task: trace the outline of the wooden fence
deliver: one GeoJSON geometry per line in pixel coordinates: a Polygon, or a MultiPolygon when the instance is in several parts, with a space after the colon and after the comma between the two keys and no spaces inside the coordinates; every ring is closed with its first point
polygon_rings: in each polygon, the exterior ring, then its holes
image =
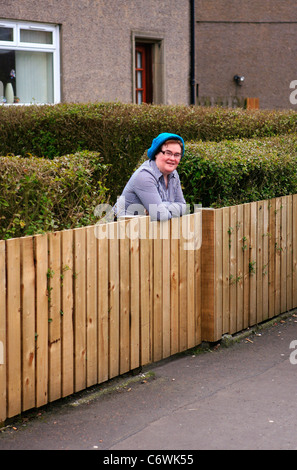
{"type": "Polygon", "coordinates": [[[233,334],[268,319],[297,307],[297,194],[274,199],[213,210],[209,209],[203,210],[202,281],[202,339],[209,341],[217,341],[226,333],[233,334]]]}
{"type": "Polygon", "coordinates": [[[157,361],[198,345],[203,341],[218,341],[226,333],[233,334],[286,311],[297,307],[297,195],[218,209],[203,209],[199,212],[166,222],[151,222],[147,216],[89,227],[21,238],[0,241],[0,421],[103,382],[146,364],[157,361]]]}
{"type": "Polygon", "coordinates": [[[145,364],[156,361],[195,346],[201,342],[200,279],[201,212],[163,223],[150,222],[148,216],[90,227],[9,240],[0,242],[0,364],[0,422],[25,410],[40,406],[127,372],[145,364]]]}

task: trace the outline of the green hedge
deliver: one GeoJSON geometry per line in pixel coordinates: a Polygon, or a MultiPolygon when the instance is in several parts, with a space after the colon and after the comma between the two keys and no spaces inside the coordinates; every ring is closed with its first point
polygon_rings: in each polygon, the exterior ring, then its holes
{"type": "Polygon", "coordinates": [[[92,104],[61,104],[53,106],[32,106],[0,107],[0,155],[12,154],[24,156],[28,153],[40,157],[52,158],[83,150],[100,152],[104,162],[113,165],[113,170],[106,181],[113,201],[121,192],[128,177],[132,172],[141,156],[151,144],[152,139],[161,132],[167,131],[180,134],[186,140],[219,141],[225,139],[250,138],[295,133],[297,128],[297,114],[292,111],[268,111],[180,106],[138,105],[115,103],[94,103],[92,104]]]}
{"type": "Polygon", "coordinates": [[[297,135],[257,139],[239,139],[234,141],[187,143],[185,156],[182,160],[178,169],[186,199],[189,204],[201,203],[205,207],[220,207],[267,199],[297,193],[297,135]]]}
{"type": "Polygon", "coordinates": [[[0,157],[0,239],[4,239],[40,233],[48,231],[59,230],[92,224],[96,222],[94,210],[97,205],[108,201],[108,194],[104,182],[109,168],[102,163],[99,154],[88,152],[72,154],[51,160],[33,157],[26,158],[17,156],[0,157]]]}

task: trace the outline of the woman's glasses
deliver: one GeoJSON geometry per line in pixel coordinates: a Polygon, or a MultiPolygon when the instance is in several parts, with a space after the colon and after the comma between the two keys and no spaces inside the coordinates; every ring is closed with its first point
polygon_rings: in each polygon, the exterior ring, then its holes
{"type": "Polygon", "coordinates": [[[168,157],[173,157],[177,159],[181,158],[181,153],[174,153],[174,154],[169,150],[164,150],[166,151],[161,150],[162,153],[168,157]]]}

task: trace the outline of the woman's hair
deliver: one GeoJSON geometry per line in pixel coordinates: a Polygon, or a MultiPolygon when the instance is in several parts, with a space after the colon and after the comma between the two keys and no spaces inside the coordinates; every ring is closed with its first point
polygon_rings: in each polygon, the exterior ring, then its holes
{"type": "Polygon", "coordinates": [[[178,139],[170,139],[166,141],[161,145],[159,152],[164,144],[165,146],[171,143],[178,143],[180,145],[181,149],[182,152],[183,150],[183,146],[182,142],[178,139]]]}

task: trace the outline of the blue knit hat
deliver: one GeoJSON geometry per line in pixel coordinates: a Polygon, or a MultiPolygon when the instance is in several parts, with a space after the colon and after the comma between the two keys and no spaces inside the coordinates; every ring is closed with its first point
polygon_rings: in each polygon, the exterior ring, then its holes
{"type": "Polygon", "coordinates": [[[184,156],[184,148],[185,146],[183,138],[178,135],[169,133],[160,133],[152,142],[152,146],[148,149],[147,153],[148,157],[151,161],[155,159],[155,155],[160,151],[161,146],[167,141],[172,139],[180,141],[182,144],[182,156],[184,156]]]}

